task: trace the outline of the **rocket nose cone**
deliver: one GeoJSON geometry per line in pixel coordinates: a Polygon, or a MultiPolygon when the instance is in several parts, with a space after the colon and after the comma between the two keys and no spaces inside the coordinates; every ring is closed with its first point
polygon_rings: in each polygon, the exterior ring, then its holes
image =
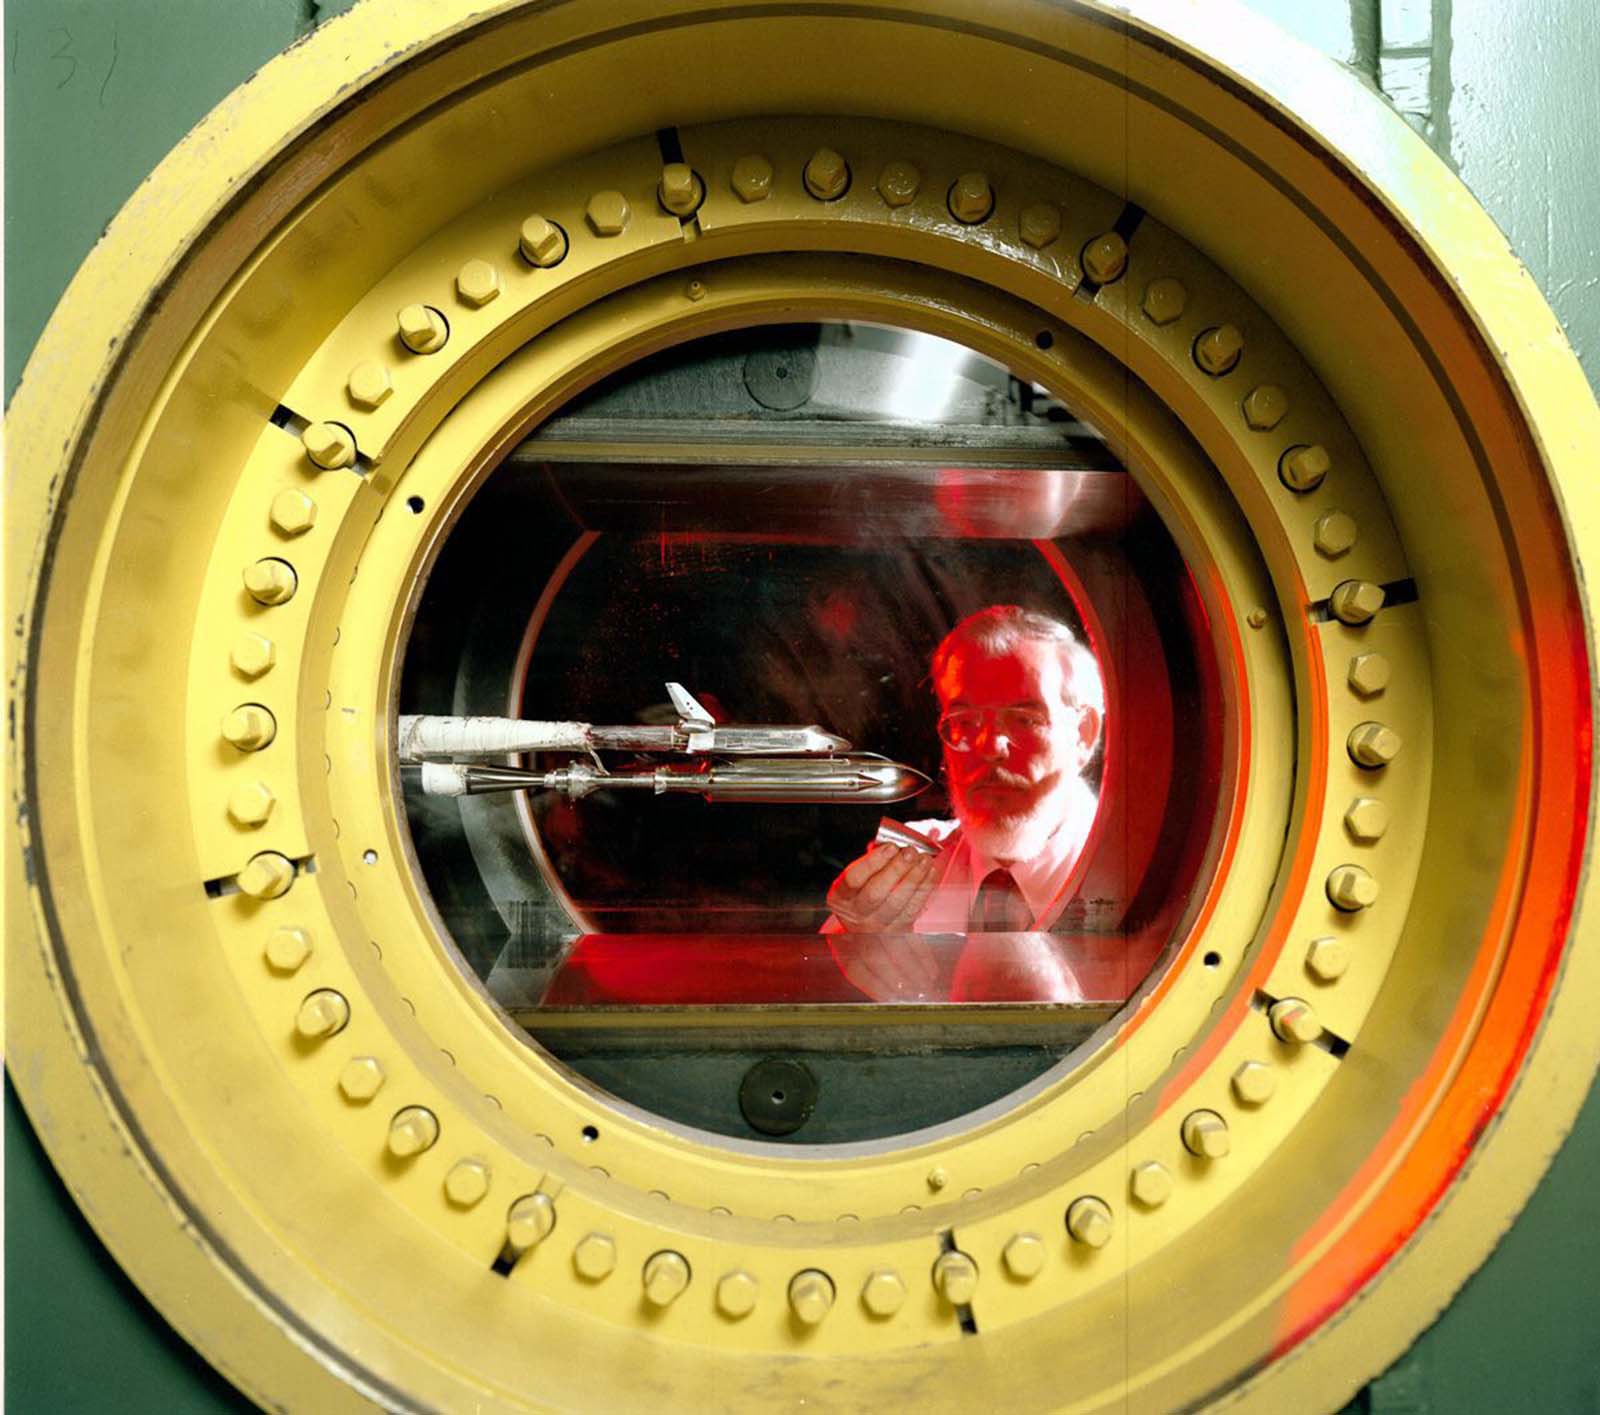
{"type": "Polygon", "coordinates": [[[876,803],[890,803],[910,798],[925,790],[931,783],[930,778],[900,762],[880,761],[864,768],[863,773],[872,783],[867,793],[867,798],[876,803]]]}

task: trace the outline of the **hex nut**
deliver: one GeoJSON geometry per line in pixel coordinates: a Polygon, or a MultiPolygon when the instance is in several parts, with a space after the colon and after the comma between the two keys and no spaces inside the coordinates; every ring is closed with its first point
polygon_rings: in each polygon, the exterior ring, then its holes
{"type": "Polygon", "coordinates": [[[545,1192],[536,1192],[517,1197],[507,1210],[507,1245],[520,1253],[537,1245],[550,1235],[556,1225],[557,1216],[553,1198],[545,1192]]]}
{"type": "Polygon", "coordinates": [[[759,1283],[755,1276],[742,1269],[735,1269],[724,1274],[719,1278],[715,1293],[715,1301],[718,1311],[728,1318],[737,1320],[749,1315],[757,1304],[759,1293],[759,1283]]]}
{"type": "Polygon", "coordinates": [[[835,1287],[830,1277],[818,1269],[807,1269],[794,1274],[788,1286],[788,1299],[791,1310],[797,1319],[808,1326],[818,1325],[830,1311],[835,1299],[835,1287]]]}
{"type": "Polygon", "coordinates": [[[742,202],[749,204],[764,200],[770,195],[774,176],[773,167],[765,157],[758,155],[745,155],[736,160],[732,168],[730,185],[742,202]]]}
{"type": "Polygon", "coordinates": [[[310,530],[315,523],[317,516],[317,504],[305,493],[290,487],[279,492],[271,502],[270,517],[272,525],[285,536],[298,536],[310,530]]]}
{"type": "Polygon", "coordinates": [[[1037,1234],[1029,1232],[1015,1234],[1006,1244],[1002,1252],[1002,1260],[1009,1274],[1020,1281],[1030,1281],[1042,1271],[1046,1261],[1046,1250],[1043,1242],[1037,1234]]]}
{"type": "Polygon", "coordinates": [[[993,188],[986,174],[980,171],[969,171],[959,175],[952,184],[947,195],[947,205],[951,215],[964,225],[980,224],[992,215],[996,203],[993,188]]]}
{"type": "Polygon", "coordinates": [[[1190,1153],[1200,1158],[1213,1160],[1225,1157],[1231,1149],[1231,1139],[1226,1122],[1217,1112],[1207,1109],[1201,1109],[1189,1113],[1182,1122],[1180,1132],[1183,1143],[1190,1153]]]}
{"type": "Polygon", "coordinates": [[[257,633],[247,631],[237,636],[230,651],[230,660],[234,669],[246,678],[253,679],[263,675],[274,666],[276,659],[275,645],[271,639],[257,633]]]}
{"type": "Polygon", "coordinates": [[[1019,235],[1024,244],[1034,249],[1045,249],[1059,238],[1062,228],[1061,211],[1054,203],[1041,202],[1032,204],[1023,209],[1019,217],[1019,235]]]}
{"type": "Polygon", "coordinates": [[[665,211],[682,219],[692,216],[702,204],[705,194],[704,183],[686,163],[669,163],[664,166],[658,185],[658,198],[665,211]]]}
{"type": "Polygon", "coordinates": [[[587,222],[596,234],[603,237],[613,237],[621,234],[627,227],[631,214],[630,206],[622,193],[614,189],[606,189],[592,195],[587,205],[585,214],[587,222]]]}
{"type": "Polygon", "coordinates": [[[1243,1105],[1258,1106],[1270,1100],[1276,1089],[1277,1081],[1276,1071],[1268,1064],[1254,1060],[1243,1061],[1231,1075],[1231,1087],[1235,1096],[1243,1105]]]}
{"type": "Polygon", "coordinates": [[[896,1270],[889,1268],[878,1268],[869,1273],[862,1286],[861,1302],[870,1314],[879,1318],[890,1318],[899,1311],[907,1297],[907,1287],[896,1270]]]}
{"type": "Polygon", "coordinates": [[[979,1276],[977,1265],[969,1255],[959,1250],[953,1249],[940,1254],[933,1266],[932,1274],[934,1285],[947,1302],[954,1306],[968,1305],[975,1294],[979,1276]]]}
{"type": "Polygon", "coordinates": [[[445,346],[449,332],[448,325],[441,311],[423,304],[410,304],[402,308],[397,314],[396,320],[399,338],[404,347],[417,355],[429,355],[437,352],[445,346]]]}
{"type": "Polygon", "coordinates": [[[848,191],[851,176],[849,167],[843,156],[834,149],[824,147],[817,150],[808,161],[804,169],[803,180],[807,191],[819,201],[833,201],[839,199],[848,191]]]}
{"type": "Polygon", "coordinates": [[[443,1183],[444,1191],[449,1202],[459,1208],[470,1208],[480,1202],[488,1193],[492,1177],[490,1167],[477,1159],[463,1159],[455,1164],[448,1172],[443,1183]]]}
{"type": "Polygon", "coordinates": [[[1316,939],[1309,945],[1306,957],[1306,967],[1313,977],[1321,982],[1332,982],[1342,977],[1347,970],[1351,959],[1351,950],[1346,940],[1330,936],[1316,939]]]}
{"type": "Polygon", "coordinates": [[[242,581],[247,592],[256,603],[269,607],[283,604],[292,598],[298,587],[297,574],[289,563],[274,557],[266,557],[247,565],[242,572],[242,581]]]}
{"type": "Polygon", "coordinates": [[[366,1104],[381,1090],[386,1078],[382,1065],[376,1058],[369,1056],[358,1056],[350,1059],[341,1071],[338,1083],[339,1088],[347,1100],[354,1104],[366,1104]]]}
{"type": "Polygon", "coordinates": [[[1206,373],[1214,377],[1224,376],[1237,365],[1242,355],[1244,343],[1241,331],[1231,323],[1205,329],[1197,338],[1193,347],[1193,354],[1196,364],[1206,373]]]}
{"type": "Polygon", "coordinates": [[[1160,327],[1169,324],[1181,317],[1187,303],[1187,290],[1179,280],[1169,277],[1163,277],[1150,282],[1146,288],[1141,307],[1146,317],[1160,327]]]}
{"type": "Polygon", "coordinates": [[[1113,283],[1125,273],[1128,259],[1128,250],[1125,239],[1118,233],[1114,231],[1102,234],[1088,242],[1081,253],[1081,263],[1089,279],[1102,286],[1113,283]]]}
{"type": "Polygon", "coordinates": [[[1342,623],[1355,627],[1369,622],[1383,606],[1386,596],[1381,586],[1369,581],[1347,580],[1334,587],[1329,599],[1330,612],[1342,623]]]}
{"type": "Polygon", "coordinates": [[[600,1232],[589,1232],[574,1247],[572,1258],[574,1270],[582,1277],[590,1281],[601,1281],[614,1270],[617,1260],[616,1242],[608,1235],[600,1232]]]}
{"type": "Polygon", "coordinates": [[[1289,400],[1285,391],[1277,385],[1263,384],[1251,390],[1244,398],[1241,406],[1248,426],[1254,431],[1268,431],[1276,427],[1289,412],[1289,400]]]}
{"type": "Polygon", "coordinates": [[[353,366],[347,377],[346,393],[350,402],[356,406],[368,410],[376,409],[393,393],[393,387],[388,368],[378,361],[364,360],[353,366]]]}
{"type": "Polygon", "coordinates": [[[1347,673],[1347,680],[1352,690],[1362,697],[1372,697],[1384,691],[1388,684],[1391,672],[1390,662],[1384,654],[1375,651],[1352,656],[1347,673]]]}
{"type": "Polygon", "coordinates": [[[1174,1180],[1170,1171],[1158,1161],[1145,1161],[1135,1166],[1130,1175],[1130,1191],[1135,1201],[1147,1208],[1160,1207],[1170,1198],[1174,1188],[1174,1180]]]}
{"type": "Polygon", "coordinates": [[[481,308],[498,297],[502,289],[500,271],[491,261],[475,258],[464,263],[456,277],[457,295],[462,302],[474,308],[481,308]]]}
{"type": "Polygon", "coordinates": [[[1272,1030],[1279,1040],[1292,1045],[1302,1045],[1314,1042],[1320,1038],[1323,1030],[1313,1008],[1304,999],[1289,997],[1277,1001],[1268,1009],[1268,1020],[1272,1030]]]}
{"type": "Polygon", "coordinates": [[[1319,444],[1297,444],[1287,449],[1279,459],[1279,478],[1288,489],[1298,493],[1308,492],[1319,487],[1331,469],[1331,460],[1326,448],[1319,444]]]}
{"type": "Polygon", "coordinates": [[[898,209],[911,203],[920,191],[921,174],[918,168],[909,161],[895,160],[888,163],[881,172],[876,188],[883,202],[892,209],[898,209]]]}
{"type": "Polygon", "coordinates": [[[302,966],[312,951],[312,942],[309,933],[304,928],[293,926],[280,926],[269,934],[264,949],[264,956],[268,966],[276,972],[292,974],[302,966]]]}
{"type": "Polygon", "coordinates": [[[569,245],[565,230],[541,215],[535,214],[524,219],[519,231],[519,252],[528,263],[538,268],[550,268],[560,263],[568,253],[569,245]]]}
{"type": "Polygon", "coordinates": [[[1362,796],[1354,799],[1344,815],[1344,825],[1352,839],[1360,843],[1371,843],[1381,839],[1387,831],[1390,821],[1390,811],[1387,803],[1377,798],[1362,796]]]}
{"type": "Polygon", "coordinates": [[[1397,756],[1403,744],[1399,734],[1385,725],[1372,721],[1366,721],[1353,728],[1347,739],[1347,747],[1350,757],[1357,765],[1370,770],[1382,769],[1397,756]]]}
{"type": "Polygon", "coordinates": [[[328,421],[309,422],[300,437],[307,458],[321,470],[337,470],[353,466],[357,456],[357,447],[353,432],[342,424],[328,421]]]}
{"type": "Polygon", "coordinates": [[[265,783],[256,780],[239,785],[230,794],[226,812],[240,826],[254,828],[263,825],[270,817],[275,805],[275,795],[265,783]]]}
{"type": "Polygon", "coordinates": [[[1104,1201],[1094,1196],[1085,1196],[1075,1199],[1067,1209],[1065,1220],[1067,1231],[1075,1241],[1094,1249],[1103,1248],[1110,1241],[1113,1231],[1112,1211],[1104,1201]]]}
{"type": "Polygon", "coordinates": [[[292,861],[277,852],[266,851],[256,854],[235,878],[240,892],[259,901],[275,899],[287,893],[296,876],[296,867],[292,861]]]}
{"type": "Polygon", "coordinates": [[[387,1139],[387,1150],[398,1159],[412,1158],[428,1150],[437,1142],[440,1132],[438,1120],[430,1110],[421,1106],[406,1106],[396,1113],[390,1124],[387,1139]]]}
{"type": "Polygon", "coordinates": [[[1345,554],[1355,545],[1358,538],[1358,527],[1353,517],[1340,510],[1328,510],[1319,515],[1313,525],[1313,544],[1318,553],[1328,558],[1336,558],[1345,554]]]}
{"type": "Polygon", "coordinates": [[[1330,903],[1343,912],[1358,912],[1369,907],[1376,902],[1379,892],[1378,882],[1371,873],[1359,865],[1343,864],[1331,871],[1325,885],[1325,891],[1330,903]]]}
{"type": "Polygon", "coordinates": [[[690,1286],[691,1270],[687,1261],[681,1254],[671,1250],[662,1250],[650,1256],[644,1265],[642,1272],[644,1296],[652,1305],[664,1308],[676,1300],[690,1286]]]}
{"type": "Polygon", "coordinates": [[[306,1040],[324,1040],[343,1030],[350,1020],[350,1007],[346,998],[336,990],[323,988],[313,991],[304,998],[296,1014],[295,1031],[306,1040]]]}
{"type": "Polygon", "coordinates": [[[240,751],[256,751],[265,748],[275,739],[276,720],[268,709],[258,704],[245,704],[230,711],[223,719],[220,730],[223,738],[240,751]]]}

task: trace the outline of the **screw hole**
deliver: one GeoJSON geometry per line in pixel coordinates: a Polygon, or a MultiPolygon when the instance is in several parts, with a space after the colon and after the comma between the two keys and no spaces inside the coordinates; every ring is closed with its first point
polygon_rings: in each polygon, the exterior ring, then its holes
{"type": "Polygon", "coordinates": [[[590,1125],[585,1125],[581,1132],[584,1143],[591,1143],[595,1141],[599,1138],[599,1132],[596,1126],[590,1125]]]}
{"type": "Polygon", "coordinates": [[[1042,350],[1048,350],[1052,348],[1054,343],[1054,338],[1052,333],[1046,329],[1037,333],[1035,337],[1035,342],[1038,348],[1042,350]]]}
{"type": "Polygon", "coordinates": [[[378,861],[378,855],[376,851],[368,848],[363,854],[363,860],[368,866],[375,865],[378,861]]]}
{"type": "Polygon", "coordinates": [[[785,1093],[780,1090],[774,1090],[771,1095],[772,1101],[776,1104],[782,1104],[785,1098],[785,1093]]]}
{"type": "Polygon", "coordinates": [[[413,514],[421,514],[425,507],[425,501],[419,496],[412,496],[407,499],[406,505],[413,514]]]}
{"type": "Polygon", "coordinates": [[[1215,968],[1221,965],[1222,959],[1219,953],[1213,951],[1205,954],[1203,960],[1204,966],[1208,968],[1215,968]]]}

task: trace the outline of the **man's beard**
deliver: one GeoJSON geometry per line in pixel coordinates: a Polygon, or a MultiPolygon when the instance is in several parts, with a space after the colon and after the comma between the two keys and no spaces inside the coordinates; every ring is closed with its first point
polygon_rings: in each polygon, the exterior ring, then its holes
{"type": "Polygon", "coordinates": [[[1059,779],[1030,799],[1021,796],[1021,791],[1039,791],[1039,785],[1000,770],[968,787],[956,787],[952,792],[954,806],[966,838],[981,855],[993,860],[1026,861],[1039,856],[1066,818],[1060,798],[1065,784],[1059,779]],[[1008,810],[992,798],[970,801],[967,794],[991,784],[1019,787],[1018,809],[1008,810]]]}

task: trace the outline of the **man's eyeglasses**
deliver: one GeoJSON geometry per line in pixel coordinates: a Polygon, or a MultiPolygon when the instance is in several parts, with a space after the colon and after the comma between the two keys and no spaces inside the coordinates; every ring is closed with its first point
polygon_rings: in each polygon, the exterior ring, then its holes
{"type": "Polygon", "coordinates": [[[1024,707],[998,707],[994,708],[965,708],[948,711],[938,721],[938,733],[942,742],[953,751],[964,752],[974,750],[986,719],[992,721],[994,734],[1013,740],[1035,740],[1047,735],[1050,725],[1050,715],[1045,709],[1024,707]]]}

